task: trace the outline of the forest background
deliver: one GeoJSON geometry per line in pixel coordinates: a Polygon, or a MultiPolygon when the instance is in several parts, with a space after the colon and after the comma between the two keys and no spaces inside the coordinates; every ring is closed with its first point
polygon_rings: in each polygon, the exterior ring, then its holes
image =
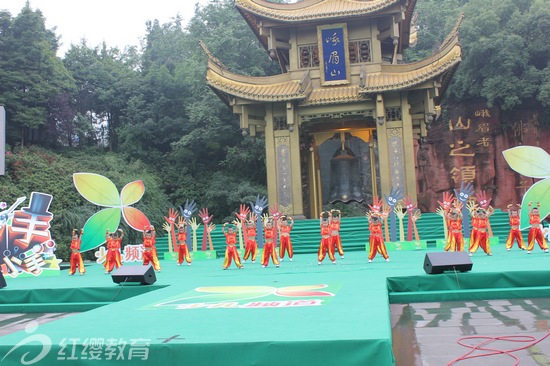
{"type": "MultiPolygon", "coordinates": [[[[54,29],[47,29],[43,13],[27,4],[16,16],[0,9],[0,102],[6,109],[6,174],[0,177],[0,200],[9,204],[33,191],[48,193],[54,196],[50,209],[54,214],[51,231],[58,245],[61,258],[66,255],[72,228],[81,228],[89,217],[99,209],[86,201],[76,190],[72,181],[73,172],[87,172],[101,174],[112,180],[119,189],[131,181],[142,179],[146,188],[145,196],[135,206],[147,215],[155,226],[161,227],[168,209],[182,205],[186,199],[196,200],[198,207],[207,207],[217,223],[229,219],[241,203],[253,202],[258,195],[266,195],[266,177],[264,141],[261,137],[243,137],[236,118],[206,84],[206,58],[198,44],[200,39],[231,71],[252,76],[280,74],[279,66],[270,59],[230,0],[217,0],[196,8],[194,16],[185,26],[177,15],[168,23],[151,20],[146,22],[141,47],[112,48],[106,44],[88,45],[85,40],[71,46],[63,58],[56,56],[60,40],[54,29]]],[[[505,113],[528,106],[539,114],[544,129],[550,121],[550,0],[420,0],[416,6],[419,43],[405,53],[406,61],[416,61],[432,54],[450,31],[461,13],[465,15],[460,32],[463,60],[446,95],[445,108],[482,102],[505,113]]],[[[338,205],[345,215],[363,215],[363,207],[355,205],[338,205]]],[[[140,242],[139,234],[123,226],[129,242],[140,242]]]]}

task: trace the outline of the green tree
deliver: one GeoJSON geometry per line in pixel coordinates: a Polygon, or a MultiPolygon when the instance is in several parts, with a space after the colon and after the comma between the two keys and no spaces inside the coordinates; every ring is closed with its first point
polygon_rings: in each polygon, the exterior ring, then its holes
{"type": "Polygon", "coordinates": [[[63,101],[58,97],[71,92],[74,87],[74,81],[59,58],[55,55],[58,45],[54,31],[45,29],[45,19],[39,10],[33,11],[27,3],[18,15],[12,19],[10,14],[5,12],[0,14],[0,71],[0,101],[5,104],[8,119],[7,140],[9,144],[14,144],[18,141],[22,144],[28,142],[57,143],[56,121],[51,119],[48,125],[48,117],[54,118],[59,115],[50,110],[58,107],[56,103],[63,101]]]}
{"type": "Polygon", "coordinates": [[[545,107],[549,106],[548,92],[550,88],[550,44],[547,33],[550,26],[550,9],[548,0],[525,0],[521,1],[505,0],[471,0],[464,8],[465,17],[460,33],[463,50],[463,61],[456,75],[451,92],[455,98],[462,101],[480,98],[485,99],[489,105],[508,110],[533,102],[545,107]]]}

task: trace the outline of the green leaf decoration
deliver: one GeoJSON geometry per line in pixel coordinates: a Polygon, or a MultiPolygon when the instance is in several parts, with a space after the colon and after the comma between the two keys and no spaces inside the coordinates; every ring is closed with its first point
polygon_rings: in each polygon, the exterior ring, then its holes
{"type": "Polygon", "coordinates": [[[504,157],[511,169],[527,177],[536,178],[546,178],[550,177],[550,155],[542,148],[531,146],[519,146],[502,151],[504,157]]]}
{"type": "Polygon", "coordinates": [[[532,185],[528,190],[523,197],[522,203],[521,214],[520,212],[521,223],[520,228],[525,229],[530,227],[529,220],[529,208],[528,206],[529,202],[533,202],[533,205],[536,205],[536,202],[540,202],[540,214],[541,222],[550,212],[550,179],[544,179],[532,185]]]}
{"type": "Polygon", "coordinates": [[[107,229],[114,231],[118,228],[121,216],[121,208],[107,208],[96,213],[88,219],[84,227],[84,234],[82,238],[81,248],[81,252],[93,249],[101,245],[105,242],[105,234],[107,229]]]}

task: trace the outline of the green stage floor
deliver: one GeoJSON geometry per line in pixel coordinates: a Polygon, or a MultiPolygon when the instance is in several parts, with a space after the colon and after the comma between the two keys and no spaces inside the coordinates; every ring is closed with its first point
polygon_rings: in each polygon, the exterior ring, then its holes
{"type": "Polygon", "coordinates": [[[315,254],[296,255],[293,262],[283,261],[280,268],[249,263],[240,271],[234,265],[225,271],[221,269],[223,259],[196,261],[190,266],[177,266],[175,262],[161,261],[162,269],[153,285],[116,285],[100,265],[89,265],[85,276],[68,276],[65,270],[57,277],[7,279],[8,286],[1,290],[0,313],[43,312],[83,312],[68,317],[0,337],[1,364],[11,365],[30,364],[50,365],[57,364],[101,365],[120,362],[126,365],[159,365],[179,363],[187,365],[394,365],[389,303],[531,297],[550,297],[549,254],[536,250],[530,254],[516,249],[506,253],[502,245],[493,247],[493,257],[478,252],[472,257],[473,267],[470,272],[426,275],[423,268],[425,253],[438,250],[391,251],[389,263],[377,256],[372,263],[367,263],[367,252],[349,252],[333,266],[327,259],[319,267],[315,254]]]}

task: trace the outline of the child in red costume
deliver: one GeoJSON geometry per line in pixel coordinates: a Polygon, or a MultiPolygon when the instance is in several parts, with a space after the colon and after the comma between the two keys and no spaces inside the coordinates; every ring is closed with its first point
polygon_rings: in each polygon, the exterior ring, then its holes
{"type": "Polygon", "coordinates": [[[469,255],[472,256],[472,254],[476,252],[480,246],[487,255],[491,256],[492,254],[490,247],[489,239],[489,235],[487,231],[488,225],[488,215],[486,210],[480,207],[473,209],[471,213],[472,217],[472,229],[470,237],[469,255]]]}
{"type": "Polygon", "coordinates": [[[513,247],[514,241],[517,241],[518,246],[521,250],[525,250],[526,248],[520,229],[520,220],[519,213],[521,206],[516,203],[515,208],[511,203],[509,206],[508,204],[509,222],[511,227],[505,246],[508,251],[513,247]]]}
{"type": "Polygon", "coordinates": [[[234,229],[233,226],[229,226],[226,232],[226,227],[229,223],[224,223],[222,227],[222,231],[226,238],[226,243],[227,247],[226,248],[225,257],[223,265],[223,269],[226,270],[231,264],[232,259],[240,270],[242,267],[239,254],[236,247],[236,240],[237,242],[236,236],[237,234],[234,229]]]}
{"type": "Polygon", "coordinates": [[[275,233],[275,229],[273,223],[273,218],[269,216],[264,222],[264,245],[262,253],[262,267],[266,267],[269,263],[269,259],[271,258],[276,267],[279,267],[279,262],[277,257],[276,248],[274,243],[275,233]]]}
{"type": "Polygon", "coordinates": [[[528,240],[527,253],[530,254],[534,247],[535,241],[536,241],[541,249],[548,253],[549,252],[547,243],[542,232],[541,225],[540,213],[539,212],[540,204],[538,201],[536,207],[531,208],[532,202],[528,203],[529,209],[529,221],[531,228],[528,234],[528,240]]]}
{"type": "Polygon", "coordinates": [[[77,229],[73,229],[72,234],[72,239],[70,247],[71,251],[69,275],[74,275],[78,266],[80,275],[83,275],[85,272],[85,270],[81,254],[80,255],[81,238],[83,233],[83,229],[80,230],[80,233],[77,229]]]}
{"type": "Polygon", "coordinates": [[[188,265],[191,265],[191,260],[186,241],[187,231],[187,223],[185,219],[178,218],[178,231],[177,235],[178,253],[178,266],[182,265],[184,258],[188,265]]]}
{"type": "Polygon", "coordinates": [[[342,259],[344,258],[344,253],[341,242],[341,238],[339,232],[340,232],[341,216],[341,211],[334,209],[330,211],[329,216],[331,219],[330,225],[331,231],[331,244],[333,248],[333,253],[338,252],[342,259]]]}
{"type": "Polygon", "coordinates": [[[250,256],[253,264],[255,262],[258,250],[258,246],[256,238],[257,234],[256,225],[256,217],[254,214],[250,214],[250,218],[248,220],[244,219],[244,225],[243,230],[245,242],[245,252],[243,258],[244,261],[248,260],[250,256]]]}
{"type": "Polygon", "coordinates": [[[462,231],[462,217],[461,208],[462,204],[455,202],[454,207],[450,208],[447,214],[447,223],[448,233],[447,242],[444,250],[453,252],[456,251],[464,251],[464,239],[462,231]]]}
{"type": "Polygon", "coordinates": [[[292,217],[288,216],[282,216],[279,222],[280,238],[280,242],[279,255],[282,262],[285,255],[285,250],[288,254],[289,260],[292,261],[293,255],[293,251],[292,242],[290,237],[290,233],[294,224],[292,217]]]}
{"type": "Polygon", "coordinates": [[[121,257],[121,243],[124,236],[124,233],[122,229],[119,229],[111,234],[107,228],[106,237],[106,241],[107,251],[106,260],[104,264],[105,272],[107,274],[111,272],[114,268],[118,268],[122,266],[121,257]]]}
{"type": "Polygon", "coordinates": [[[377,253],[380,253],[387,262],[389,262],[389,257],[382,234],[382,221],[379,212],[373,212],[368,215],[370,236],[369,237],[369,247],[368,263],[372,262],[377,253]]]}
{"type": "Polygon", "coordinates": [[[143,245],[144,249],[143,256],[143,265],[148,265],[151,263],[153,267],[156,271],[161,271],[161,267],[158,258],[156,247],[155,245],[156,241],[156,234],[155,229],[152,225],[144,228],[143,235],[143,245]]]}
{"type": "Polygon", "coordinates": [[[325,212],[321,212],[320,217],[320,228],[321,240],[320,245],[318,251],[318,264],[321,265],[328,251],[329,258],[333,264],[336,264],[333,248],[331,241],[331,231],[329,219],[329,215],[325,212]]]}

